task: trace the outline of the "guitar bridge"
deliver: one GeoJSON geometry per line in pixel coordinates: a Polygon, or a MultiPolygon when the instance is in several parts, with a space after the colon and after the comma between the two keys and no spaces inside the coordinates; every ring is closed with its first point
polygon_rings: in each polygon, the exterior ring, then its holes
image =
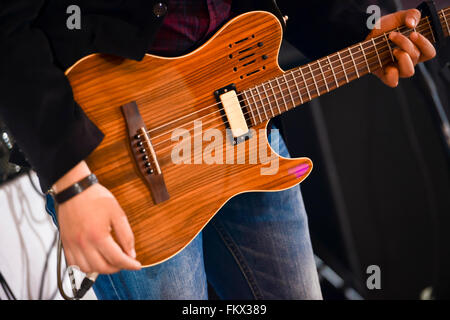
{"type": "Polygon", "coordinates": [[[136,140],[138,140],[137,145],[142,148],[140,150],[141,153],[145,154],[142,159],[145,168],[147,168],[147,174],[155,174],[154,170],[151,165],[156,168],[156,174],[162,174],[154,149],[151,143],[150,138],[147,131],[145,127],[141,127],[138,131],[137,135],[135,137],[136,140]],[[146,145],[148,147],[149,153],[145,148],[146,145]]]}
{"type": "Polygon", "coordinates": [[[150,139],[147,129],[139,112],[137,104],[133,101],[121,107],[127,125],[131,150],[136,164],[140,172],[151,192],[153,200],[156,204],[160,203],[169,199],[169,196],[162,172],[158,162],[157,156],[150,139]]]}

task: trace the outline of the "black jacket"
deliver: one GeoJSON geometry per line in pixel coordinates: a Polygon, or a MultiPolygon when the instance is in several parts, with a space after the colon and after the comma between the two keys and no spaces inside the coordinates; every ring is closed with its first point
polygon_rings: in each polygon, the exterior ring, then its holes
{"type": "MultiPolygon", "coordinates": [[[[71,88],[63,72],[82,57],[92,53],[107,53],[137,60],[142,59],[165,16],[156,17],[154,5],[166,1],[136,0],[0,0],[0,115],[10,130],[31,166],[38,174],[43,190],[47,190],[54,182],[92,152],[101,141],[103,135],[87,117],[73,99],[71,88]],[[68,5],[77,4],[81,9],[82,30],[69,30],[66,26],[68,5]]],[[[272,0],[233,0],[233,12],[238,13],[257,9],[271,11],[280,17],[280,11],[289,16],[286,37],[306,55],[311,58],[321,57],[364,39],[368,33],[364,9],[351,0],[323,0],[313,1],[279,0],[277,9],[272,0]]]]}

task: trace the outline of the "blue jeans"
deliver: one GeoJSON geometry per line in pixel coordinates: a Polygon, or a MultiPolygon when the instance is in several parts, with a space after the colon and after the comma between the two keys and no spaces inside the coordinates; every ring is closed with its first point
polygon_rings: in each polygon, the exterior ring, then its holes
{"type": "MultiPolygon", "coordinates": [[[[288,190],[277,192],[240,194],[229,201],[216,215],[199,235],[183,250],[172,258],[156,266],[144,268],[139,271],[123,271],[110,275],[99,275],[94,286],[94,291],[99,299],[190,299],[195,300],[208,299],[207,280],[221,299],[322,299],[310,238],[306,214],[299,186],[288,190]]],[[[280,139],[278,154],[288,157],[288,152],[284,142],[280,139]]],[[[47,206],[55,221],[52,199],[48,198],[47,206]]]]}

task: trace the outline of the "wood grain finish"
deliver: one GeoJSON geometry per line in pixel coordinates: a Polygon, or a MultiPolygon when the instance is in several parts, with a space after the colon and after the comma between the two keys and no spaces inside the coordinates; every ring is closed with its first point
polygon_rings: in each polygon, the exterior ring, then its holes
{"type": "MultiPolygon", "coordinates": [[[[224,26],[216,35],[200,48],[188,55],[176,58],[165,58],[149,55],[139,62],[106,55],[95,54],[81,60],[66,72],[73,89],[75,98],[89,117],[105,133],[105,139],[86,161],[101,183],[114,194],[125,211],[135,234],[137,258],[145,267],[160,263],[182,250],[202,229],[220,208],[233,196],[247,191],[278,191],[298,185],[310,172],[313,166],[308,158],[285,159],[272,152],[270,159],[279,159],[279,171],[273,175],[261,175],[261,168],[267,168],[269,164],[249,164],[248,160],[243,164],[174,164],[171,160],[171,153],[175,142],[170,140],[173,130],[182,128],[193,131],[193,121],[200,118],[203,122],[203,130],[214,128],[225,133],[226,127],[218,109],[213,92],[232,83],[236,85],[238,92],[282,74],[277,62],[282,35],[281,26],[275,16],[266,12],[252,12],[237,17],[224,26]],[[139,172],[130,149],[126,125],[120,106],[135,100],[147,128],[161,167],[170,197],[167,201],[155,205],[150,192],[139,172]]],[[[221,146],[224,153],[233,148],[236,161],[237,149],[244,146],[248,152],[253,145],[268,146],[267,135],[259,132],[239,146],[234,146],[225,138],[221,146]]],[[[252,129],[266,129],[267,122],[263,122],[252,129]]]]}

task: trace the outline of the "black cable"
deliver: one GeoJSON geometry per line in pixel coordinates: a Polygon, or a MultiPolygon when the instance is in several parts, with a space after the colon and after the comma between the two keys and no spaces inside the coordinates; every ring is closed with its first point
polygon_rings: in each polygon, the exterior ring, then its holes
{"type": "Polygon", "coordinates": [[[88,277],[85,277],[82,282],[79,289],[78,288],[77,292],[75,296],[75,299],[82,299],[90,288],[94,285],[95,281],[95,279],[93,280],[88,277]]]}
{"type": "Polygon", "coordinates": [[[28,177],[33,188],[41,197],[45,198],[45,194],[43,193],[42,192],[36,185],[31,175],[31,173],[29,169],[27,172],[28,177]]]}
{"type": "Polygon", "coordinates": [[[10,288],[8,284],[3,276],[1,272],[0,273],[0,285],[2,286],[3,290],[5,293],[9,301],[10,300],[17,300],[14,294],[10,288]]]}
{"type": "MultiPolygon", "coordinates": [[[[37,299],[42,300],[44,284],[44,279],[45,281],[46,274],[48,267],[49,260],[51,253],[54,248],[56,244],[57,238],[57,233],[55,232],[54,238],[51,245],[48,250],[46,254],[45,262],[41,276],[41,280],[39,290],[39,295],[37,299]]],[[[37,194],[44,198],[45,198],[45,194],[41,192],[41,191],[36,185],[32,177],[31,173],[28,169],[27,173],[30,183],[37,194]]],[[[56,295],[57,294],[57,290],[56,288],[54,292],[49,299],[53,299],[56,295]]]]}
{"type": "Polygon", "coordinates": [[[55,232],[53,241],[48,251],[47,252],[45,262],[41,276],[41,279],[39,293],[38,299],[41,300],[42,300],[44,284],[44,281],[45,279],[48,266],[49,260],[50,255],[55,246],[57,239],[57,232],[55,232]]]}

